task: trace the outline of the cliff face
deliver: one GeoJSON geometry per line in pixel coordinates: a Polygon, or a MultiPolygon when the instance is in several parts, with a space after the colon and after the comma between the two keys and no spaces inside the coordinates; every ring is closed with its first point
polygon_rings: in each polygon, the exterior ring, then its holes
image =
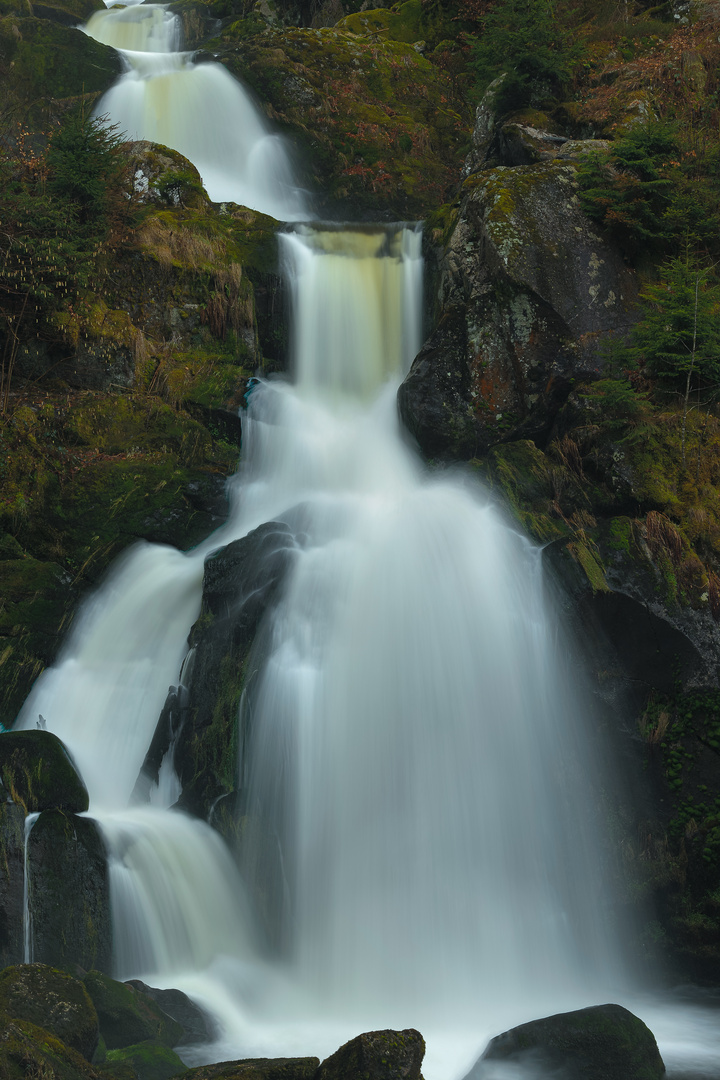
{"type": "MultiPolygon", "coordinates": [[[[720,954],[720,807],[718,658],[720,650],[720,428],[714,396],[703,393],[685,418],[675,384],[659,384],[648,369],[628,376],[617,356],[642,313],[638,295],[673,249],[653,240],[639,257],[626,243],[631,221],[590,220],[583,208],[582,161],[593,152],[606,160],[622,135],[670,112],[699,138],[668,164],[681,198],[700,191],[708,223],[720,203],[713,173],[695,166],[709,145],[719,32],[709,5],[692,26],[630,18],[621,40],[586,17],[587,57],[572,86],[540,93],[513,112],[501,103],[502,77],[491,85],[472,119],[468,35],[483,29],[468,7],[414,2],[358,13],[351,4],[279,4],[181,0],[175,6],[190,42],[252,86],[267,114],[292,140],[318,214],[359,220],[426,217],[429,335],[399,393],[400,412],[424,454],[438,463],[466,461],[503,497],[525,529],[547,547],[547,561],[563,580],[566,612],[587,654],[603,723],[616,731],[640,795],[618,813],[628,862],[623,871],[627,902],[641,894],[655,910],[642,931],[642,948],[651,953],[659,942],[688,975],[707,975],[720,954]]],[[[0,445],[0,720],[8,728],[34,679],[52,659],[80,595],[97,581],[113,556],[137,538],[191,547],[224,518],[224,479],[234,466],[241,434],[237,416],[250,375],[283,367],[288,352],[273,220],[239,206],[210,204],[193,165],[168,148],[132,143],[123,148],[125,195],[142,210],[131,230],[98,245],[90,275],[69,295],[57,296],[43,326],[18,329],[11,291],[0,291],[0,346],[4,351],[0,445]]],[[[39,197],[44,147],[63,118],[107,87],[119,70],[116,53],[84,36],[73,24],[101,5],[3,3],[0,7],[0,83],[14,112],[3,124],[5,177],[39,197]]],[[[189,802],[200,812],[234,784],[221,743],[233,732],[243,676],[222,680],[221,700],[196,708],[183,748],[189,802]]],[[[227,650],[196,627],[193,641],[217,667],[229,654],[243,671],[260,615],[227,650]]]]}

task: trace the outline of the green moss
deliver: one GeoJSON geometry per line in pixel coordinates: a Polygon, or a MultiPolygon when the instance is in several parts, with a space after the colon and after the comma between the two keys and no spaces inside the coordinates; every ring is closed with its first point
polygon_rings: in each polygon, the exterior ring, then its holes
{"type": "Polygon", "coordinates": [[[107,1058],[107,1064],[110,1068],[115,1064],[129,1063],[136,1072],[138,1080],[167,1080],[185,1071],[186,1067],[180,1058],[172,1050],[151,1041],[144,1041],[135,1045],[108,1051],[107,1058]]]}

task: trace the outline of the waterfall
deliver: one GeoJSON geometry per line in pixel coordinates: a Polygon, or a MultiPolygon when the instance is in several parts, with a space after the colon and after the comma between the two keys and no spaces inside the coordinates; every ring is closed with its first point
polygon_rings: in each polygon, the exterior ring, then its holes
{"type": "Polygon", "coordinates": [[[513,528],[468,474],[427,473],[400,429],[394,395],[421,341],[422,234],[412,226],[347,229],[300,226],[280,238],[293,307],[293,382],[261,382],[253,391],[244,425],[243,460],[232,486],[232,513],[225,527],[188,555],[161,546],[137,545],[85,606],[55,667],[40,677],[18,721],[30,728],[40,711],[79,761],[110,855],[116,974],[183,989],[216,1016],[221,1033],[216,1045],[188,1052],[188,1061],[329,1051],[369,1027],[421,1027],[430,1047],[424,1074],[433,1080],[461,1074],[490,1033],[548,1011],[604,1000],[625,976],[605,914],[582,698],[571,677],[554,616],[543,593],[540,552],[513,528]],[[269,520],[285,520],[296,536],[297,553],[271,626],[265,665],[248,700],[251,735],[240,769],[251,836],[274,836],[287,894],[277,903],[281,955],[268,959],[251,910],[268,853],[248,840],[241,875],[209,826],[158,806],[126,809],[169,684],[177,684],[188,633],[199,609],[203,556],[269,520]]]}
{"type": "Polygon", "coordinates": [[[24,824],[23,859],[23,963],[31,963],[33,959],[33,943],[32,922],[29,899],[30,888],[29,873],[28,847],[30,834],[39,814],[35,812],[27,814],[24,824]]]}
{"type": "Polygon", "coordinates": [[[88,35],[119,50],[126,72],[97,105],[96,115],[105,117],[128,139],[153,141],[179,151],[197,167],[210,198],[217,202],[232,201],[283,220],[294,221],[310,216],[305,193],[297,187],[284,140],[273,132],[242,85],[218,63],[194,64],[192,53],[180,51],[181,31],[178,17],[159,4],[134,4],[125,8],[113,7],[94,13],[84,28],[88,35]]]}

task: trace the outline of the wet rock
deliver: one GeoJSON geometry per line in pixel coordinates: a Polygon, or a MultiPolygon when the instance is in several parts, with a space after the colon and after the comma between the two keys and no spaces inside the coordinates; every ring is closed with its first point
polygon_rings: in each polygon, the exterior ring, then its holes
{"type": "Polygon", "coordinates": [[[188,1070],[184,1075],[184,1080],[313,1080],[317,1073],[319,1058],[309,1057],[305,1058],[250,1059],[216,1063],[188,1070]]]}
{"type": "Polygon", "coordinates": [[[109,888],[105,848],[96,824],[92,819],[67,814],[57,810],[47,810],[42,813],[34,824],[28,840],[28,887],[32,934],[32,958],[44,963],[65,967],[111,969],[112,950],[109,888]]]}
{"type": "Polygon", "coordinates": [[[207,818],[213,800],[235,788],[239,746],[238,711],[252,646],[264,615],[272,603],[289,564],[294,544],[290,529],[284,523],[268,523],[209,557],[206,562],[201,613],[190,635],[191,651],[183,678],[187,688],[186,718],[177,742],[175,765],[184,790],[180,805],[207,818]]]}
{"type": "Polygon", "coordinates": [[[425,1051],[425,1043],[421,1034],[415,1029],[406,1029],[401,1031],[385,1030],[364,1033],[347,1043],[321,1064],[317,1074],[317,1080],[420,1080],[422,1062],[425,1051]]]}
{"type": "Polygon", "coordinates": [[[185,1065],[176,1053],[170,1048],[152,1041],[144,1041],[137,1044],[108,1051],[104,1066],[112,1076],[124,1079],[124,1070],[128,1068],[128,1074],[140,1080],[168,1080],[172,1077],[186,1074],[185,1065]]]}
{"type": "Polygon", "coordinates": [[[23,807],[26,812],[36,812],[54,808],[70,812],[82,812],[88,810],[89,802],[87,790],[68,751],[59,738],[50,731],[43,730],[10,731],[0,735],[0,774],[4,788],[12,800],[23,807]]]}
{"type": "Polygon", "coordinates": [[[66,1045],[90,1061],[98,1044],[99,1030],[97,1014],[82,982],[63,972],[42,964],[10,966],[0,973],[0,1011],[12,1019],[29,1022],[50,1032],[66,1045]]]}
{"type": "Polygon", "coordinates": [[[183,1026],[166,1013],[151,996],[142,991],[143,984],[120,983],[99,971],[90,971],[84,978],[84,984],[97,1012],[101,1034],[108,1049],[112,1050],[150,1041],[172,1048],[183,1041],[183,1026]]]}
{"type": "Polygon", "coordinates": [[[507,73],[503,73],[489,85],[476,109],[475,118],[471,138],[471,150],[464,164],[462,173],[463,179],[484,166],[490,154],[496,134],[497,121],[496,112],[499,95],[507,78],[507,73]]]}
{"type": "Polygon", "coordinates": [[[206,1014],[179,989],[159,989],[151,987],[139,980],[129,980],[125,985],[133,988],[154,1001],[166,1016],[171,1018],[182,1027],[182,1034],[179,1042],[183,1045],[210,1042],[215,1034],[215,1026],[211,1018],[206,1014]]]}
{"type": "Polygon", "coordinates": [[[0,877],[0,969],[12,964],[21,962],[23,958],[23,917],[24,895],[23,881],[24,865],[24,830],[25,814],[22,807],[9,801],[5,790],[0,784],[0,864],[4,871],[0,877]]]}
{"type": "Polygon", "coordinates": [[[619,254],[592,226],[582,211],[576,194],[575,166],[557,159],[516,168],[499,167],[471,176],[465,183],[463,201],[439,267],[438,298],[442,312],[448,313],[416,360],[399,394],[401,414],[426,455],[454,457],[461,446],[464,457],[509,438],[546,436],[575,379],[595,377],[602,364],[602,346],[609,337],[628,333],[638,287],[619,254]]]}
{"type": "Polygon", "coordinates": [[[558,1080],[660,1080],[665,1074],[665,1068],[652,1033],[641,1020],[619,1005],[607,1004],[559,1014],[518,1026],[494,1038],[465,1080],[479,1080],[492,1074],[492,1067],[485,1063],[501,1061],[546,1071],[558,1080]]]}
{"type": "MultiPolygon", "coordinates": [[[[0,1011],[0,1075],[5,1080],[26,1080],[37,1077],[50,1078],[54,1080],[98,1080],[99,1075],[96,1069],[80,1054],[60,1041],[54,1034],[28,1021],[11,1019],[0,1011]]],[[[125,1080],[135,1080],[135,1076],[129,1076],[125,1080]]]]}

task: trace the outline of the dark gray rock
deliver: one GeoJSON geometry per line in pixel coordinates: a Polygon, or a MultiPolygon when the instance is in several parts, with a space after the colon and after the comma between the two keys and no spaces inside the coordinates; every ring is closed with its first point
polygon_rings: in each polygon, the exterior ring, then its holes
{"type": "Polygon", "coordinates": [[[9,731],[0,735],[0,777],[6,791],[12,800],[20,805],[29,813],[55,808],[75,813],[86,811],[89,805],[87,790],[68,750],[57,736],[46,730],[9,731]]]}
{"type": "Polygon", "coordinates": [[[97,1014],[82,982],[66,973],[42,964],[10,966],[0,973],[0,1011],[13,1019],[27,1021],[52,1033],[56,1038],[88,1060],[92,1058],[99,1041],[99,1028],[97,1014]]]}
{"type": "Polygon", "coordinates": [[[574,379],[597,377],[603,366],[603,346],[609,338],[628,334],[637,293],[636,281],[619,254],[593,227],[579,206],[575,168],[571,161],[554,159],[515,168],[498,167],[472,175],[465,181],[459,215],[438,269],[438,302],[442,316],[432,337],[416,359],[399,393],[402,418],[427,456],[467,457],[507,438],[545,438],[561,405],[567,399],[574,379]]]}
{"type": "Polygon", "coordinates": [[[364,1033],[345,1044],[329,1058],[322,1062],[316,1074],[316,1080],[420,1080],[422,1063],[425,1051],[425,1043],[421,1034],[415,1029],[406,1029],[401,1031],[385,1030],[364,1033]]]}
{"type": "Polygon", "coordinates": [[[28,839],[28,888],[32,933],[32,959],[43,963],[66,968],[78,965],[85,970],[93,968],[109,972],[111,966],[112,950],[109,889],[105,848],[96,824],[92,819],[68,814],[58,810],[45,810],[37,819],[28,839]]]}
{"type": "Polygon", "coordinates": [[[207,818],[213,802],[236,787],[239,746],[242,735],[238,730],[238,713],[252,647],[266,612],[272,605],[287,570],[294,546],[291,530],[284,523],[268,523],[208,558],[205,565],[201,614],[190,635],[190,652],[183,676],[187,691],[183,725],[176,744],[175,766],[183,787],[181,807],[207,818]]]}
{"type": "Polygon", "coordinates": [[[185,1045],[210,1042],[215,1036],[215,1026],[211,1017],[206,1014],[181,991],[176,989],[159,989],[149,986],[139,980],[129,980],[125,985],[141,992],[159,1005],[163,1013],[178,1023],[183,1029],[179,1042],[185,1045]]]}
{"type": "Polygon", "coordinates": [[[0,875],[0,969],[9,965],[21,962],[23,958],[23,908],[24,832],[25,814],[22,807],[7,800],[7,794],[0,784],[0,819],[0,865],[3,871],[0,875]]]}
{"type": "Polygon", "coordinates": [[[98,971],[90,971],[84,977],[84,984],[97,1012],[101,1034],[109,1050],[151,1041],[172,1048],[182,1041],[183,1032],[182,1025],[166,1013],[151,996],[142,991],[143,983],[121,983],[98,971]]]}
{"type": "Polygon", "coordinates": [[[485,1063],[503,1061],[519,1065],[525,1064],[556,1080],[660,1080],[665,1074],[665,1068],[653,1034],[640,1019],[619,1005],[607,1004],[559,1014],[518,1026],[494,1038],[465,1080],[480,1080],[489,1073],[485,1063]]]}

